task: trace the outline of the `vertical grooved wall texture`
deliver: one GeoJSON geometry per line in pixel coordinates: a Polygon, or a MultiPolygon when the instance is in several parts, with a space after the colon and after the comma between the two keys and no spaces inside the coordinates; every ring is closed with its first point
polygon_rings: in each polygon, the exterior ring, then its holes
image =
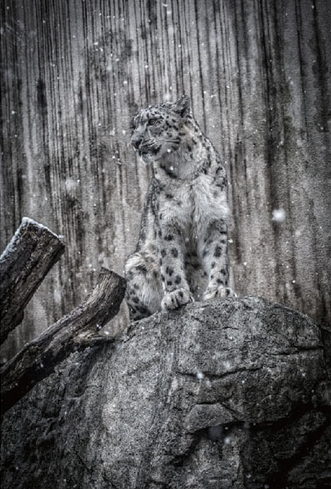
{"type": "MultiPolygon", "coordinates": [[[[24,321],[3,348],[3,355],[7,357],[80,302],[92,285],[101,265],[122,273],[125,257],[135,248],[142,206],[151,170],[137,161],[129,144],[131,118],[139,107],[176,98],[185,92],[190,95],[195,116],[221,154],[229,175],[233,218],[230,238],[231,274],[238,294],[259,295],[305,312],[324,325],[330,324],[330,245],[331,213],[330,94],[331,4],[322,0],[218,0],[193,1],[110,0],[1,0],[1,174],[1,249],[5,248],[24,215],[37,220],[64,237],[67,252],[46,279],[27,308],[24,321]],[[273,220],[273,211],[281,209],[284,220],[273,220]]],[[[125,326],[125,313],[110,327],[109,331],[125,326]]]]}

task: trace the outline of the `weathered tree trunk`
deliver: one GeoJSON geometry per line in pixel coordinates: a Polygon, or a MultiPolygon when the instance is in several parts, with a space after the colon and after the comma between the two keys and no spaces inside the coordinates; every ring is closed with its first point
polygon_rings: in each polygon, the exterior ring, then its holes
{"type": "Polygon", "coordinates": [[[77,353],[59,367],[54,375],[40,384],[5,415],[2,427],[2,489],[42,489],[46,487],[92,489],[237,489],[328,488],[331,482],[330,422],[330,388],[326,373],[319,328],[307,316],[261,299],[247,298],[193,304],[169,314],[161,313],[137,323],[111,347],[77,353]]]}
{"type": "Polygon", "coordinates": [[[108,341],[107,336],[96,336],[97,332],[111,319],[117,314],[125,293],[125,280],[116,274],[107,270],[101,270],[98,283],[82,304],[73,311],[48,328],[36,339],[27,345],[9,362],[1,369],[1,409],[2,415],[37,384],[40,381],[52,373],[57,365],[74,351],[91,346],[102,344],[108,341]]]}
{"type": "Polygon", "coordinates": [[[0,344],[4,342],[10,332],[22,321],[24,314],[24,309],[50,269],[57,262],[64,251],[64,245],[57,235],[51,232],[48,228],[25,217],[17,230],[14,236],[0,258],[0,344]]]}
{"type": "Polygon", "coordinates": [[[195,116],[221,154],[228,169],[233,220],[230,246],[230,263],[236,292],[259,295],[305,312],[326,326],[331,323],[330,266],[331,244],[330,152],[330,88],[331,2],[323,0],[201,0],[161,2],[146,0],[69,0],[3,0],[0,18],[3,23],[1,51],[2,66],[0,87],[1,133],[0,207],[2,247],[6,245],[24,214],[46,223],[66,236],[66,251],[61,269],[55,267],[28,307],[22,327],[5,345],[4,355],[9,356],[54,320],[72,309],[92,286],[93,272],[104,266],[121,274],[125,258],[135,247],[144,196],[151,170],[138,162],[129,146],[130,121],[137,108],[152,103],[176,98],[184,92],[190,95],[195,116]]]}

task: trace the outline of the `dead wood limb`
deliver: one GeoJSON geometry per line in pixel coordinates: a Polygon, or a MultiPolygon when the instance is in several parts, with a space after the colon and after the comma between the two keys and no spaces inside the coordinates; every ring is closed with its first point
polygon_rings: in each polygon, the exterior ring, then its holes
{"type": "Polygon", "coordinates": [[[93,290],[81,304],[70,313],[45,330],[39,337],[27,345],[11,360],[1,370],[1,409],[3,414],[9,409],[37,383],[52,373],[55,367],[71,353],[76,350],[109,342],[110,338],[98,336],[94,337],[100,329],[104,325],[118,313],[125,291],[125,279],[110,271],[102,269],[97,283],[93,290]]]}
{"type": "Polygon", "coordinates": [[[52,232],[46,227],[27,218],[23,218],[22,222],[11,241],[3,253],[0,258],[0,340],[1,344],[5,341],[10,331],[14,329],[23,319],[24,309],[30,300],[32,296],[52,266],[57,262],[64,251],[64,245],[57,235],[52,232]]]}

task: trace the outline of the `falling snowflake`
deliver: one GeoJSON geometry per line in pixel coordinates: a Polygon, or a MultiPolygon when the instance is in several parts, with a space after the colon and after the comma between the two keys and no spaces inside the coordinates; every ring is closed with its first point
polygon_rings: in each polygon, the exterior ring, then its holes
{"type": "Polygon", "coordinates": [[[282,222],[284,221],[286,216],[285,211],[285,210],[281,208],[279,209],[274,209],[272,213],[272,220],[278,222],[282,222]]]}

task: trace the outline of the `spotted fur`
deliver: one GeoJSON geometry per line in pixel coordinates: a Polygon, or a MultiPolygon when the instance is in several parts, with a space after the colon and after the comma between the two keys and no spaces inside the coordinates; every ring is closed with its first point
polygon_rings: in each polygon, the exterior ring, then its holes
{"type": "Polygon", "coordinates": [[[203,300],[234,295],[228,284],[227,235],[228,204],[227,199],[227,182],[225,170],[222,165],[218,154],[209,140],[204,136],[190,111],[188,98],[184,96],[174,103],[166,103],[141,110],[133,120],[133,133],[131,142],[143,162],[152,164],[154,176],[150,184],[142,219],[141,229],[136,252],[130,256],[126,264],[127,289],[126,296],[131,318],[135,320],[148,316],[161,309],[175,309],[194,300],[203,300]]]}

